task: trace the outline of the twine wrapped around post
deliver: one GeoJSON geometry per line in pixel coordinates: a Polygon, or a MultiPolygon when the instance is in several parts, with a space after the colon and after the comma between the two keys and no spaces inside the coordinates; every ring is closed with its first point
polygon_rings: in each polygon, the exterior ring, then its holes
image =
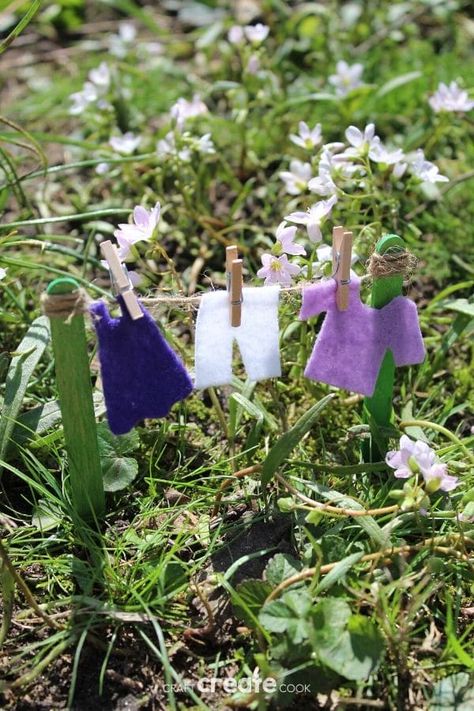
{"type": "Polygon", "coordinates": [[[52,340],[55,362],[56,379],[63,425],[66,448],[68,457],[72,504],[76,514],[82,519],[99,524],[102,520],[105,509],[105,500],[94,410],[84,320],[84,314],[87,310],[89,299],[85,292],[74,279],[68,277],[55,280],[49,284],[46,294],[41,298],[43,311],[50,319],[52,340]]]}
{"type": "Polygon", "coordinates": [[[86,313],[91,300],[83,289],[78,286],[76,290],[66,293],[43,293],[41,297],[41,302],[42,312],[50,318],[64,318],[68,323],[75,316],[86,313]]]}
{"type": "Polygon", "coordinates": [[[416,268],[418,261],[415,255],[406,250],[392,247],[383,253],[373,252],[370,257],[367,263],[367,274],[374,279],[398,275],[403,275],[405,281],[409,280],[416,268]]]}

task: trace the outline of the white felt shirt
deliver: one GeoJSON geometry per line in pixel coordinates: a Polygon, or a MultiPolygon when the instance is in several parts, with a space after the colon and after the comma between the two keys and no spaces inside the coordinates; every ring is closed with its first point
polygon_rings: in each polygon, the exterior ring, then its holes
{"type": "Polygon", "coordinates": [[[233,340],[237,341],[244,365],[250,379],[256,381],[281,375],[278,314],[279,286],[243,288],[242,318],[240,327],[230,326],[229,296],[227,291],[217,291],[204,294],[201,300],[196,323],[195,346],[195,388],[204,388],[231,383],[232,373],[232,362],[233,340]]]}

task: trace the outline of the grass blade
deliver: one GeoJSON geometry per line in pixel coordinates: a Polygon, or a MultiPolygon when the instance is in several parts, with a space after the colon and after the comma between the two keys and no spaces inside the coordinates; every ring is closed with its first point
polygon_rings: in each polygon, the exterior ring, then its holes
{"type": "Polygon", "coordinates": [[[282,435],[282,436],[271,449],[266,458],[263,464],[261,481],[264,486],[268,483],[278,468],[296,446],[302,439],[306,433],[310,431],[320,414],[326,406],[336,395],[330,393],[308,410],[296,423],[290,430],[282,435]]]}
{"type": "Polygon", "coordinates": [[[21,33],[33,19],[41,5],[41,0],[34,0],[25,14],[5,39],[0,44],[0,54],[2,54],[8,47],[21,33]]]}

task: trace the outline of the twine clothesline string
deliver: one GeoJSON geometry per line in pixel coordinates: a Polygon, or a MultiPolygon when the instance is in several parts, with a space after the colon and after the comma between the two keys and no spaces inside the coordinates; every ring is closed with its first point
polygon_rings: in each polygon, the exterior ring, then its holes
{"type": "MultiPolygon", "coordinates": [[[[162,305],[190,307],[192,308],[199,305],[200,302],[204,295],[210,292],[203,292],[203,293],[187,296],[182,295],[172,296],[157,296],[140,298],[140,301],[146,306],[162,305]]],[[[314,282],[308,282],[297,286],[287,287],[282,287],[279,291],[285,295],[289,295],[301,292],[304,288],[314,282]]]]}
{"type": "Polygon", "coordinates": [[[43,293],[41,296],[41,305],[43,314],[51,318],[65,318],[69,320],[78,315],[87,313],[92,300],[82,287],[76,290],[62,294],[53,294],[43,293]]]}
{"type": "MultiPolygon", "coordinates": [[[[381,277],[393,276],[397,274],[402,274],[406,283],[408,283],[414,271],[418,261],[416,257],[409,250],[391,249],[381,255],[375,252],[371,255],[367,263],[367,274],[360,278],[362,283],[381,277]]],[[[180,307],[188,307],[192,309],[198,306],[204,294],[196,294],[191,296],[177,295],[169,296],[165,295],[141,298],[143,304],[150,307],[164,305],[180,307]]],[[[281,287],[280,292],[283,297],[290,297],[301,292],[307,287],[315,283],[311,281],[288,287],[281,287]]],[[[332,278],[337,270],[337,263],[336,269],[328,278],[332,278]]]]}

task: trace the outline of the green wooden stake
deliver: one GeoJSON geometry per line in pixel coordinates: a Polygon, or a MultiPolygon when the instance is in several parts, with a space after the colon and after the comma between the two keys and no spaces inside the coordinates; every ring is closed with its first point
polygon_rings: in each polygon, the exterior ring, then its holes
{"type": "MultiPolygon", "coordinates": [[[[364,400],[364,419],[378,428],[388,428],[391,422],[392,416],[393,393],[395,370],[395,364],[392,352],[387,350],[383,359],[376,383],[373,396],[364,400]]],[[[396,297],[402,294],[403,280],[403,274],[398,274],[391,276],[387,276],[374,278],[371,296],[371,306],[375,308],[381,308],[387,304],[396,297]]],[[[363,458],[365,462],[375,462],[384,460],[388,445],[388,438],[381,433],[376,444],[373,437],[363,442],[362,449],[363,458]]],[[[377,243],[375,249],[376,253],[382,255],[390,249],[398,249],[405,250],[405,244],[402,238],[394,234],[388,234],[381,237],[377,243]]]]}
{"type": "MultiPolygon", "coordinates": [[[[77,515],[90,522],[102,522],[105,510],[105,500],[93,402],[85,328],[83,314],[78,314],[69,319],[55,316],[50,317],[56,376],[66,447],[68,454],[72,504],[77,515]]],[[[47,289],[47,295],[57,295],[70,293],[79,289],[79,285],[74,279],[68,277],[52,280],[47,289]]]]}

